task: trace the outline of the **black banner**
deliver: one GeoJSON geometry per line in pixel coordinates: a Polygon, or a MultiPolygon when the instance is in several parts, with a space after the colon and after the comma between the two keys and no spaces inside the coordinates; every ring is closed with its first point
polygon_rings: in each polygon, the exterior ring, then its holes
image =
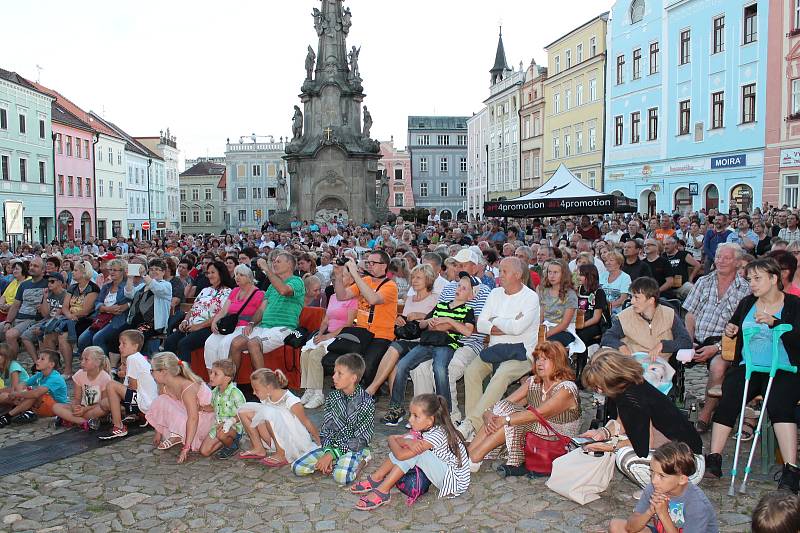
{"type": "Polygon", "coordinates": [[[604,214],[614,212],[636,212],[636,202],[626,197],[611,195],[601,195],[594,197],[576,197],[497,201],[484,202],[484,217],[512,217],[523,218],[547,216],[597,214],[604,214]]]}

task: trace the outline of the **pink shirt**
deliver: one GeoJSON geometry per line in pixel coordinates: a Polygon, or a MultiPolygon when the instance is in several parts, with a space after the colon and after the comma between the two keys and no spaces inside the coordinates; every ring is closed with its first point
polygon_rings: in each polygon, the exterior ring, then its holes
{"type": "MultiPolygon", "coordinates": [[[[246,326],[258,308],[264,300],[264,292],[260,290],[256,289],[256,291],[252,296],[246,306],[241,312],[237,326],[246,326]]],[[[238,300],[242,292],[238,285],[231,293],[228,300],[229,301],[228,314],[234,314],[238,312],[249,296],[244,294],[240,301],[238,300]]]]}
{"type": "Polygon", "coordinates": [[[354,298],[341,302],[337,298],[334,293],[329,300],[326,314],[328,321],[328,331],[335,331],[346,326],[352,325],[352,321],[348,323],[348,315],[350,311],[357,310],[358,306],[358,298],[354,298]]]}
{"type": "Polygon", "coordinates": [[[800,297],[800,286],[797,285],[793,283],[790,283],[788,288],[785,288],[785,293],[790,294],[800,297]]]}
{"type": "Polygon", "coordinates": [[[86,406],[93,405],[99,402],[101,398],[101,394],[106,384],[112,380],[111,376],[102,369],[94,380],[90,380],[86,372],[82,369],[73,375],[73,382],[75,387],[79,387],[81,391],[81,405],[86,406]]]}

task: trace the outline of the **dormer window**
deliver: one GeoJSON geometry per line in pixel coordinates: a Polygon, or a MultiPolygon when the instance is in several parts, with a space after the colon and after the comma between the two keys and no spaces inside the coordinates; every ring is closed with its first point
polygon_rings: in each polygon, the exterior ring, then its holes
{"type": "Polygon", "coordinates": [[[631,25],[641,21],[644,18],[645,4],[644,0],[632,0],[630,7],[630,11],[631,25]]]}

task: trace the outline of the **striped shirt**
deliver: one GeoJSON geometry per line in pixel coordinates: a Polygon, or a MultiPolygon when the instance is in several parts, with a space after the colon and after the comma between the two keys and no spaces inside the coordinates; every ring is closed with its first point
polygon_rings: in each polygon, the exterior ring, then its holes
{"type": "Polygon", "coordinates": [[[305,291],[305,285],[301,278],[293,275],[284,281],[293,291],[292,296],[283,296],[275,289],[274,285],[270,285],[265,294],[266,305],[260,326],[264,328],[281,327],[287,327],[293,329],[297,328],[299,321],[299,316],[304,305],[305,291]]]}
{"type": "Polygon", "coordinates": [[[683,304],[683,308],[695,316],[695,331],[691,332],[697,342],[703,342],[710,337],[722,337],[725,327],[731,318],[740,301],[751,292],[750,287],[746,280],[737,274],[735,279],[721,298],[719,297],[718,276],[715,271],[700,278],[696,283],[683,304]]]}
{"type": "Polygon", "coordinates": [[[358,452],[367,447],[373,435],[374,429],[374,416],[375,406],[373,397],[368,393],[358,384],[353,394],[349,397],[339,390],[332,390],[325,399],[323,424],[319,427],[322,447],[333,447],[344,453],[351,452],[358,452]]]}
{"type": "MultiPolygon", "coordinates": [[[[467,303],[473,310],[475,317],[480,316],[486,301],[492,289],[481,283],[478,287],[478,292],[476,296],[467,303]]],[[[478,355],[484,347],[484,341],[485,335],[478,333],[476,328],[476,332],[470,336],[462,339],[461,341],[464,346],[472,348],[478,355]]],[[[455,294],[459,281],[450,281],[442,290],[439,297],[439,302],[449,302],[455,299],[455,294]]]]}
{"type": "Polygon", "coordinates": [[[464,444],[459,440],[458,445],[461,459],[459,467],[459,459],[449,448],[446,431],[440,426],[435,426],[422,434],[422,439],[432,445],[431,452],[446,465],[447,469],[442,485],[439,489],[439,498],[450,496],[457,496],[462,494],[469,488],[470,482],[469,457],[464,444]]]}
{"type": "MultiPolygon", "coordinates": [[[[448,302],[438,302],[426,317],[428,319],[435,317],[450,318],[457,322],[468,324],[476,325],[476,319],[473,308],[466,304],[462,304],[452,308],[448,302]]],[[[460,340],[463,335],[455,331],[434,331],[426,330],[422,332],[420,340],[421,344],[426,344],[426,333],[434,333],[438,335],[444,334],[448,336],[451,341],[448,346],[455,350],[462,346],[460,340]]]]}

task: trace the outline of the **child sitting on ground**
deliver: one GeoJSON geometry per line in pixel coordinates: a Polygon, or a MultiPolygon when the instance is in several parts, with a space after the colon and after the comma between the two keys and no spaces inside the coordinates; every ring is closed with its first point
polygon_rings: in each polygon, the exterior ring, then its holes
{"type": "Polygon", "coordinates": [[[123,331],[119,335],[119,344],[120,362],[119,375],[124,377],[123,384],[113,380],[107,383],[100,406],[104,409],[110,411],[113,425],[110,431],[98,437],[103,440],[108,440],[127,436],[127,426],[123,423],[122,410],[124,406],[127,421],[134,421],[142,414],[147,412],[158,393],[157,385],[151,373],[151,366],[147,359],[140,351],[144,343],[144,337],[141,331],[132,329],[123,331]]]}
{"type": "Polygon", "coordinates": [[[753,512],[751,528],[753,533],[795,533],[800,531],[800,498],[789,491],[767,492],[761,499],[753,512]]]}
{"type": "Polygon", "coordinates": [[[446,399],[440,395],[423,394],[416,397],[411,401],[409,422],[413,430],[421,433],[421,440],[413,440],[401,435],[393,435],[389,437],[388,442],[391,452],[388,459],[381,465],[375,473],[351,487],[351,492],[363,495],[356,504],[356,510],[372,510],[389,502],[391,490],[404,474],[415,467],[420,467],[432,484],[439,488],[439,497],[455,497],[465,492],[470,484],[469,458],[463,438],[452,424],[446,399]]]}
{"type": "Polygon", "coordinates": [[[110,375],[110,364],[102,349],[96,346],[91,346],[84,349],[80,361],[81,370],[73,375],[73,399],[71,404],[65,403],[58,403],[52,408],[57,418],[57,426],[60,419],[62,427],[74,424],[80,425],[84,430],[96,430],[99,426],[99,418],[108,413],[100,404],[102,392],[112,379],[110,375]]]}
{"type": "Polygon", "coordinates": [[[56,403],[67,403],[67,388],[65,380],[56,369],[60,362],[60,354],[52,350],[40,350],[35,361],[36,373],[20,385],[10,394],[9,400],[16,405],[6,415],[0,416],[0,427],[6,426],[12,422],[33,422],[38,416],[47,417],[54,416],[53,408],[56,403]]]}
{"type": "Polygon", "coordinates": [[[651,461],[652,481],[645,487],[633,514],[628,520],[618,519],[612,520],[609,527],[609,533],[650,532],[659,533],[669,531],[676,531],[717,533],[719,529],[716,512],[706,496],[700,488],[689,482],[689,477],[695,473],[696,467],[694,455],[687,444],[675,441],[663,445],[653,452],[651,461]]]}
{"type": "Polygon", "coordinates": [[[146,414],[147,421],[155,430],[153,445],[160,450],[166,450],[177,445],[183,445],[177,461],[179,465],[186,460],[190,451],[198,451],[215,420],[214,414],[208,408],[201,411],[200,407],[210,405],[212,393],[208,386],[192,371],[187,363],[181,360],[173,352],[160,352],[152,358],[152,370],[153,378],[160,387],[161,394],[154,400],[146,414]]]}
{"type": "Polygon", "coordinates": [[[0,387],[0,406],[14,405],[10,399],[10,395],[19,385],[24,383],[29,377],[28,373],[21,364],[17,361],[8,344],[4,343],[0,343],[0,379],[3,383],[0,387]]]}
{"type": "Polygon", "coordinates": [[[238,412],[250,439],[252,449],[239,455],[244,459],[259,459],[262,464],[269,467],[280,467],[289,464],[319,446],[320,441],[319,432],[306,415],[303,406],[295,395],[286,389],[288,380],[282,371],[262,368],[252,372],[251,382],[255,395],[260,399],[261,403],[250,402],[241,407],[238,412]],[[268,456],[264,443],[267,447],[274,448],[274,453],[268,456]]]}
{"type": "Polygon", "coordinates": [[[365,370],[365,363],[360,354],[350,353],[338,357],[335,362],[333,378],[333,383],[336,390],[332,391],[325,400],[323,422],[320,428],[321,446],[313,450],[296,460],[292,465],[293,472],[299,476],[309,475],[317,471],[327,475],[332,473],[334,480],[342,485],[351,483],[357,476],[363,466],[371,457],[368,446],[374,431],[374,400],[359,384],[365,370]]]}
{"type": "Polygon", "coordinates": [[[209,375],[209,384],[214,387],[212,391],[211,402],[210,406],[201,406],[201,411],[215,413],[215,421],[201,445],[200,452],[205,458],[215,453],[218,459],[226,459],[230,457],[238,450],[238,446],[243,430],[242,426],[237,417],[237,411],[246,401],[244,396],[233,381],[237,371],[236,366],[230,359],[221,359],[213,362],[209,375]]]}

